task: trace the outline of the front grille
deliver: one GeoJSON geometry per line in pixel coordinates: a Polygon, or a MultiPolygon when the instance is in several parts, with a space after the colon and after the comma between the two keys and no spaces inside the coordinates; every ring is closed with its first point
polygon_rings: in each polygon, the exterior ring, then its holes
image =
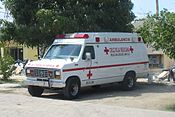
{"type": "Polygon", "coordinates": [[[34,72],[34,76],[37,77],[49,77],[48,70],[44,69],[35,69],[34,72]]]}
{"type": "Polygon", "coordinates": [[[47,69],[37,68],[30,68],[32,72],[31,72],[30,76],[34,77],[45,78],[54,78],[54,70],[47,69]]]}

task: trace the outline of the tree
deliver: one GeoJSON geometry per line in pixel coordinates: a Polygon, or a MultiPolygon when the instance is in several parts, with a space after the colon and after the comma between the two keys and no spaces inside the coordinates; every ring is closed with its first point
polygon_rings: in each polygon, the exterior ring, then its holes
{"type": "Polygon", "coordinates": [[[147,43],[152,45],[155,49],[162,49],[169,57],[174,58],[175,58],[175,32],[175,13],[167,11],[165,8],[160,14],[159,16],[153,15],[149,15],[147,18],[144,22],[143,27],[140,28],[139,31],[140,32],[142,37],[144,38],[147,43]]]}
{"type": "MultiPolygon", "coordinates": [[[[18,42],[26,44],[30,46],[48,46],[53,40],[55,35],[59,33],[84,32],[82,31],[121,31],[125,32],[132,31],[133,25],[130,23],[134,20],[135,16],[132,11],[133,3],[129,0],[4,0],[5,7],[9,10],[14,19],[13,26],[14,32],[10,32],[5,35],[10,35],[12,38],[18,42]]],[[[10,27],[6,25],[8,31],[10,27]]],[[[5,36],[3,37],[9,37],[5,36]]]]}

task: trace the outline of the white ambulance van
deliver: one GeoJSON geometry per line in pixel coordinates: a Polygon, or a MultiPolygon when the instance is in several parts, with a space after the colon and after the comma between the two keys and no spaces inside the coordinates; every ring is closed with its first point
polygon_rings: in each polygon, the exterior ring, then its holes
{"type": "Polygon", "coordinates": [[[27,78],[26,83],[28,86],[28,92],[33,96],[41,96],[45,88],[54,89],[63,89],[64,94],[67,99],[72,99],[76,98],[79,94],[81,88],[88,86],[98,86],[104,84],[117,82],[121,83],[124,90],[130,90],[134,88],[137,78],[142,77],[148,77],[148,62],[147,51],[143,42],[142,38],[135,33],[131,33],[97,32],[88,33],[78,33],[63,35],[57,35],[57,37],[53,43],[45,54],[41,60],[29,62],[26,66],[26,74],[27,78]]]}

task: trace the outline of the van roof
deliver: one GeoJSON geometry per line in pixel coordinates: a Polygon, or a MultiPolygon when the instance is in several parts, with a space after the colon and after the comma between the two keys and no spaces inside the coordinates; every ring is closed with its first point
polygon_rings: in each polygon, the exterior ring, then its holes
{"type": "Polygon", "coordinates": [[[57,42],[61,39],[65,40],[69,39],[73,41],[77,40],[82,39],[86,42],[84,43],[113,43],[134,42],[143,42],[142,38],[136,33],[132,33],[116,32],[77,32],[79,33],[65,34],[57,35],[56,38],[55,42],[57,42]]]}

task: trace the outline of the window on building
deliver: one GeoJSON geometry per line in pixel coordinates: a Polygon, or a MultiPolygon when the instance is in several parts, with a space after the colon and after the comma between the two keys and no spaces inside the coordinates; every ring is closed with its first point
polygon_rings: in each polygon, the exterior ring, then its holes
{"type": "Polygon", "coordinates": [[[161,56],[163,56],[159,54],[156,54],[152,55],[148,55],[149,59],[149,68],[162,68],[163,66],[161,59],[161,56]]]}

